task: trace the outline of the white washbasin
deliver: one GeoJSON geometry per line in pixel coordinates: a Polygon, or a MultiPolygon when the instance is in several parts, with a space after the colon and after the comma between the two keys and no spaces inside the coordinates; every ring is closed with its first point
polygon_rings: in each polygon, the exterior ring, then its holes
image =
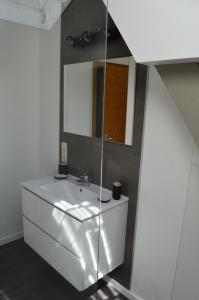
{"type": "Polygon", "coordinates": [[[88,186],[80,186],[74,176],[69,175],[67,180],[56,180],[52,177],[42,178],[22,183],[22,197],[24,238],[26,243],[31,247],[65,278],[80,291],[84,290],[119,266],[124,262],[124,256],[126,229],[128,206],[128,198],[123,196],[118,201],[112,199],[107,203],[100,203],[98,197],[100,192],[111,197],[111,191],[92,184],[88,186]]]}
{"type": "Polygon", "coordinates": [[[57,180],[52,177],[41,178],[26,182],[22,183],[22,185],[24,188],[40,197],[52,205],[58,208],[76,219],[81,222],[83,222],[97,215],[101,212],[108,210],[116,206],[123,204],[128,201],[127,197],[123,196],[117,201],[112,198],[111,191],[106,189],[100,189],[100,187],[91,183],[89,186],[79,185],[77,182],[77,178],[71,175],[70,174],[66,180],[57,180]],[[106,194],[111,198],[111,201],[107,203],[100,203],[98,199],[99,199],[101,193],[106,194]]]}
{"type": "Polygon", "coordinates": [[[71,205],[68,206],[74,205],[78,205],[89,201],[94,201],[94,202],[98,199],[98,195],[94,192],[91,191],[87,189],[83,186],[79,186],[69,181],[57,181],[52,183],[44,185],[41,185],[41,189],[47,192],[58,199],[62,200],[71,205]]]}

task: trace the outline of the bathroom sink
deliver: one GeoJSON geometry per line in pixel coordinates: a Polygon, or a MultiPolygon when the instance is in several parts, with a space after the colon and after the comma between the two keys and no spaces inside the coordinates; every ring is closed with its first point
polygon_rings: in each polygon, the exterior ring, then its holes
{"type": "Polygon", "coordinates": [[[96,185],[92,184],[87,186],[81,185],[77,182],[77,178],[71,175],[70,174],[66,180],[57,180],[52,177],[41,178],[34,180],[22,183],[22,186],[29,191],[30,191],[59,209],[77,219],[78,221],[83,222],[97,215],[101,212],[105,211],[129,201],[128,198],[123,195],[119,201],[113,200],[111,191],[107,189],[103,189],[96,185]],[[111,200],[110,202],[106,203],[100,203],[98,199],[100,198],[100,193],[106,194],[111,200]]]}
{"type": "Polygon", "coordinates": [[[128,208],[128,198],[122,195],[119,201],[112,199],[112,192],[93,184],[85,185],[80,185],[77,181],[76,177],[69,175],[67,179],[61,180],[57,180],[52,177],[41,178],[22,183],[22,198],[23,218],[24,240],[31,247],[69,282],[80,291],[83,291],[116,268],[124,262],[125,239],[128,208]],[[100,203],[98,199],[101,194],[111,197],[109,203],[100,203]]]}
{"type": "Polygon", "coordinates": [[[58,199],[66,201],[67,200],[68,205],[77,205],[88,202],[92,201],[96,202],[97,198],[98,200],[98,195],[95,193],[87,189],[83,186],[80,186],[77,184],[72,183],[66,180],[63,184],[63,181],[59,181],[41,186],[40,188],[45,191],[52,195],[58,199]]]}

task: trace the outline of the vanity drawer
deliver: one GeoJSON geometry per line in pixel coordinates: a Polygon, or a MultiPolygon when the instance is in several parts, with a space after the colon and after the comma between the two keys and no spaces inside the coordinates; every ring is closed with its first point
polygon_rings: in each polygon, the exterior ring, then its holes
{"type": "Polygon", "coordinates": [[[30,222],[24,217],[23,219],[24,233],[24,239],[27,244],[32,248],[44,259],[57,271],[67,280],[72,284],[79,290],[82,290],[86,288],[83,284],[83,275],[81,265],[81,259],[78,258],[58,243],[52,239],[45,233],[30,222]]]}
{"type": "Polygon", "coordinates": [[[79,290],[84,290],[94,283],[98,279],[104,276],[122,264],[124,260],[124,251],[128,204],[126,202],[104,212],[99,216],[96,216],[83,222],[78,221],[39,197],[25,189],[22,189],[24,224],[24,237],[26,242],[71,283],[79,290]],[[99,222],[101,225],[99,228],[99,222]]]}
{"type": "Polygon", "coordinates": [[[82,258],[82,245],[81,241],[82,235],[82,231],[84,230],[84,226],[82,226],[82,223],[71,217],[60,210],[51,205],[47,202],[30,192],[25,189],[22,189],[23,214],[23,215],[37,226],[41,228],[45,232],[62,245],[77,256],[82,258]]]}

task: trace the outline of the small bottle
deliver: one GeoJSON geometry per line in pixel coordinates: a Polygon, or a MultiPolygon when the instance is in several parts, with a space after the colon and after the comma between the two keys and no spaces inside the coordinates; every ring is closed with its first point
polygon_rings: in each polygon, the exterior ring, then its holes
{"type": "Polygon", "coordinates": [[[58,168],[58,173],[61,174],[68,175],[68,163],[59,163],[58,168]]]}
{"type": "Polygon", "coordinates": [[[118,200],[121,198],[121,194],[122,186],[120,182],[113,182],[112,191],[112,195],[113,199],[118,200]]]}

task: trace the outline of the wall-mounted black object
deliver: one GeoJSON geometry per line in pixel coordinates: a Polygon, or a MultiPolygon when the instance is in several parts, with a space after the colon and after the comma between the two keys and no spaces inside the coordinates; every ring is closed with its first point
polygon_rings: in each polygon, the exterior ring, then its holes
{"type": "MultiPolygon", "coordinates": [[[[105,59],[106,51],[105,53],[107,15],[106,8],[102,0],[73,0],[62,14],[61,27],[61,60],[62,64],[68,64],[105,59]],[[92,43],[88,41],[92,39],[92,43]]],[[[117,27],[113,21],[110,15],[108,15],[108,28],[107,33],[108,37],[107,46],[107,58],[126,57],[131,56],[131,53],[117,27]]]]}
{"type": "Polygon", "coordinates": [[[107,38],[108,41],[112,41],[121,37],[119,30],[115,27],[116,28],[111,28],[107,30],[106,29],[105,27],[101,27],[103,28],[99,28],[95,31],[94,32],[90,31],[85,31],[79,36],[75,37],[71,35],[67,35],[65,39],[67,43],[71,46],[75,48],[78,47],[83,47],[91,45],[91,44],[94,45],[97,43],[102,43],[107,38]]]}
{"type": "Polygon", "coordinates": [[[80,36],[74,37],[71,35],[66,36],[65,40],[73,47],[75,48],[78,47],[83,47],[91,45],[89,44],[93,44],[93,45],[97,43],[104,42],[104,41],[106,37],[106,29],[104,28],[100,28],[94,32],[87,31],[83,32],[80,36]]]}

